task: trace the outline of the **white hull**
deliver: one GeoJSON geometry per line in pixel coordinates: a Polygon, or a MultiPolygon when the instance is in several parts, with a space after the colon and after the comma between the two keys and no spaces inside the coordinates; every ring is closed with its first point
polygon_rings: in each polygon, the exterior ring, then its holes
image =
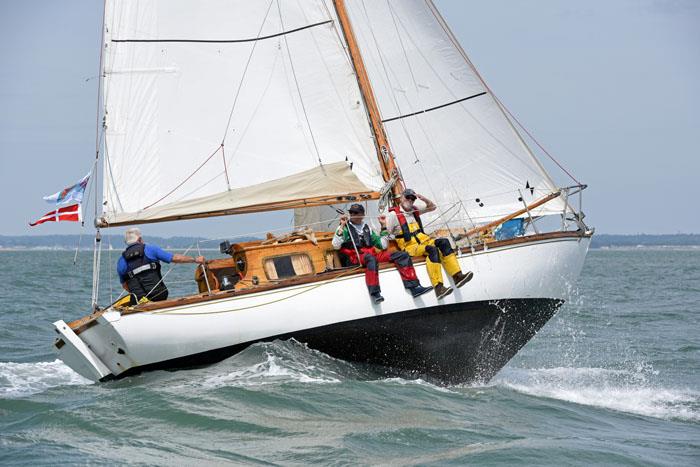
{"type": "MultiPolygon", "coordinates": [[[[351,322],[371,322],[371,318],[380,319],[398,318],[417,309],[458,311],[468,309],[468,304],[513,300],[550,299],[558,304],[567,299],[583,265],[590,241],[590,237],[567,237],[516,244],[463,255],[459,259],[463,271],[474,271],[474,280],[439,302],[431,292],[414,300],[403,286],[397,271],[393,268],[380,271],[380,281],[385,301],[378,305],[372,304],[367,293],[363,274],[246,295],[146,312],[121,315],[118,311],[108,310],[96,320],[96,324],[76,335],[63,321],[53,323],[64,344],[57,350],[61,359],[81,375],[93,380],[103,380],[156,366],[160,363],[214,352],[218,349],[230,349],[229,353],[241,350],[236,347],[277,337],[295,337],[298,331],[303,338],[305,331],[351,322]]],[[[553,311],[513,349],[509,350],[508,360],[551,315],[553,311]]],[[[420,264],[416,269],[422,285],[429,284],[425,266],[420,264]]],[[[405,362],[400,368],[410,368],[411,362],[405,362]]],[[[467,333],[481,330],[463,330],[462,337],[467,333]]],[[[440,340],[437,335],[431,351],[440,340]]],[[[354,354],[342,353],[351,359],[354,354]]],[[[357,357],[363,361],[373,360],[357,357]]]]}

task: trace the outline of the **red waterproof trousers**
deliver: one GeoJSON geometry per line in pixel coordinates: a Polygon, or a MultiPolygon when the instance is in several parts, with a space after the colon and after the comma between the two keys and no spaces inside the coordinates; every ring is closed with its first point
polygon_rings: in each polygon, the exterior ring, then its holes
{"type": "Polygon", "coordinates": [[[380,263],[394,263],[398,270],[403,282],[405,288],[410,289],[419,285],[415,270],[412,264],[411,257],[405,251],[396,251],[392,253],[385,250],[378,250],[373,247],[364,247],[359,249],[360,255],[359,262],[355,249],[341,248],[340,253],[346,255],[350,262],[354,265],[360,264],[366,267],[365,275],[367,287],[370,294],[380,293],[378,269],[380,263]]]}

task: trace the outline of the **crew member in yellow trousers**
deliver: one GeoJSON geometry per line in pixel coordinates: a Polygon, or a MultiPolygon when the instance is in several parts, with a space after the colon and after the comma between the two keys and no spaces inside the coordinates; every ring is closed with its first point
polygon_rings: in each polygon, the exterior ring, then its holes
{"type": "Polygon", "coordinates": [[[411,189],[406,189],[401,196],[400,205],[390,209],[387,219],[387,229],[395,239],[398,247],[412,256],[426,256],[426,266],[429,277],[439,300],[453,292],[453,288],[444,285],[441,264],[452,278],[456,287],[461,287],[474,277],[472,272],[462,273],[455,254],[448,239],[444,238],[433,239],[424,233],[420,215],[436,210],[436,206],[433,202],[411,189]],[[420,200],[424,206],[418,206],[416,200],[420,200]]]}

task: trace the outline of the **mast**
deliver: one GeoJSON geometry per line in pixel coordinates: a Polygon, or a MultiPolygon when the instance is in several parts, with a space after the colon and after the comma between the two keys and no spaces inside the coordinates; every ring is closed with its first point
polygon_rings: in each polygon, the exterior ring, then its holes
{"type": "Polygon", "coordinates": [[[332,0],[351,56],[353,66],[355,70],[357,79],[370,120],[373,133],[375,137],[378,157],[385,182],[389,182],[396,175],[396,182],[392,187],[392,191],[395,197],[399,197],[403,190],[403,182],[388,141],[381,119],[375,96],[356,39],[345,5],[345,0],[332,0]]]}

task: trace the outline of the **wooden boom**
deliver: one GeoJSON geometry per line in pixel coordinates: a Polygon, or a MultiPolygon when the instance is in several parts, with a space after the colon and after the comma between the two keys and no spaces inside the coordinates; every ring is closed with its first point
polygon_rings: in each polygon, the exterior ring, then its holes
{"type": "Polygon", "coordinates": [[[560,196],[561,191],[556,191],[525,207],[508,215],[482,226],[479,226],[471,229],[461,236],[463,238],[471,236],[481,232],[486,232],[492,228],[497,226],[503,223],[540,206],[560,196]]]}

